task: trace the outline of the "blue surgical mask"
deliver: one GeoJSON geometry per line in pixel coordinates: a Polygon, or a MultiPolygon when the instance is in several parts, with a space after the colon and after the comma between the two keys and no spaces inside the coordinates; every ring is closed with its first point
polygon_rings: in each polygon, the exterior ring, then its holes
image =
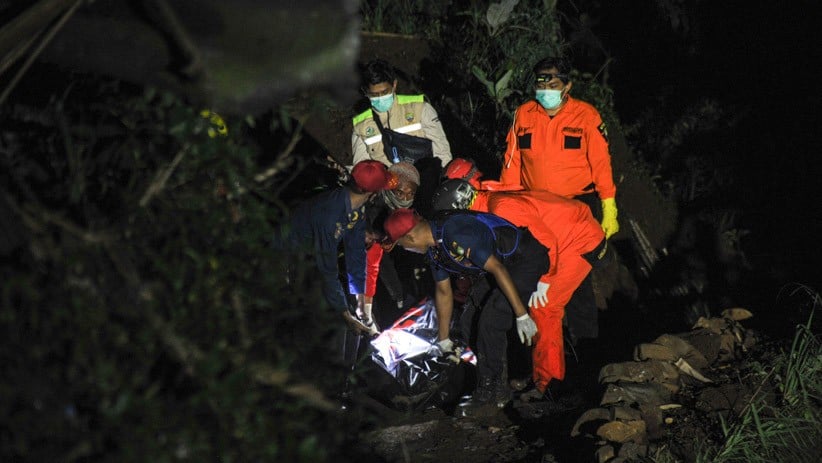
{"type": "Polygon", "coordinates": [[[381,113],[386,112],[390,109],[393,104],[394,98],[394,94],[390,92],[390,94],[372,98],[369,99],[374,110],[381,113]]]}
{"type": "Polygon", "coordinates": [[[554,89],[536,89],[536,99],[542,107],[543,106],[546,110],[552,110],[558,108],[562,102],[562,91],[554,89]]]}

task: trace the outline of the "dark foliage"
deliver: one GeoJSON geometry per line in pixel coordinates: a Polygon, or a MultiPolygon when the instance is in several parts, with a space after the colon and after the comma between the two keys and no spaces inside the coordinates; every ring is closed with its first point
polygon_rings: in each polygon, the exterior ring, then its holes
{"type": "Polygon", "coordinates": [[[269,243],[283,209],[270,193],[273,183],[301,167],[296,162],[275,164],[282,172],[253,180],[271,161],[244,140],[245,123],[230,123],[228,136],[219,136],[216,126],[171,95],[86,76],[72,76],[64,87],[38,88],[32,94],[50,97],[24,98],[31,87],[21,87],[21,97],[3,109],[0,154],[3,253],[0,366],[0,461],[323,461],[340,450],[347,433],[361,425],[333,415],[338,408],[333,399],[345,374],[326,342],[335,323],[309,278],[298,295],[284,286],[280,259],[269,243]]]}

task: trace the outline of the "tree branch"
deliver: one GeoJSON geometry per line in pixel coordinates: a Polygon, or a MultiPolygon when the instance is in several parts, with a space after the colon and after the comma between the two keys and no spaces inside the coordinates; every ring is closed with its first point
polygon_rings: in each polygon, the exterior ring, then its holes
{"type": "Polygon", "coordinates": [[[179,164],[190,146],[187,142],[177,153],[171,163],[163,169],[159,170],[145,192],[139,202],[140,207],[146,207],[152,198],[154,196],[162,190],[173,172],[179,164]]]}

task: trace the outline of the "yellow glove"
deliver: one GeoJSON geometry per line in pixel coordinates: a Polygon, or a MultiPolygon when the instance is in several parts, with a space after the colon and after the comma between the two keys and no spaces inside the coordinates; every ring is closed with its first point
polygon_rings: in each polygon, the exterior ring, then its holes
{"type": "Polygon", "coordinates": [[[619,231],[619,225],[617,219],[618,213],[615,198],[608,198],[601,201],[603,216],[601,225],[605,234],[605,238],[608,239],[619,231]]]}

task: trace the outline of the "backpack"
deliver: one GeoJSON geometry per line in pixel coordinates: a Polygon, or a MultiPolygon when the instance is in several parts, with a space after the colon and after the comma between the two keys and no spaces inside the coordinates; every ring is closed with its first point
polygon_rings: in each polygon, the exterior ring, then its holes
{"type": "Polygon", "coordinates": [[[428,257],[443,269],[451,273],[466,273],[481,274],[485,272],[483,269],[464,264],[454,256],[443,241],[443,229],[450,219],[458,215],[470,215],[489,228],[497,246],[496,255],[503,260],[511,255],[516,251],[519,244],[520,234],[519,228],[506,220],[493,214],[462,210],[445,210],[438,211],[430,222],[433,235],[437,245],[428,249],[428,257]],[[509,250],[500,249],[502,235],[509,234],[506,230],[513,232],[513,244],[509,250]]]}

